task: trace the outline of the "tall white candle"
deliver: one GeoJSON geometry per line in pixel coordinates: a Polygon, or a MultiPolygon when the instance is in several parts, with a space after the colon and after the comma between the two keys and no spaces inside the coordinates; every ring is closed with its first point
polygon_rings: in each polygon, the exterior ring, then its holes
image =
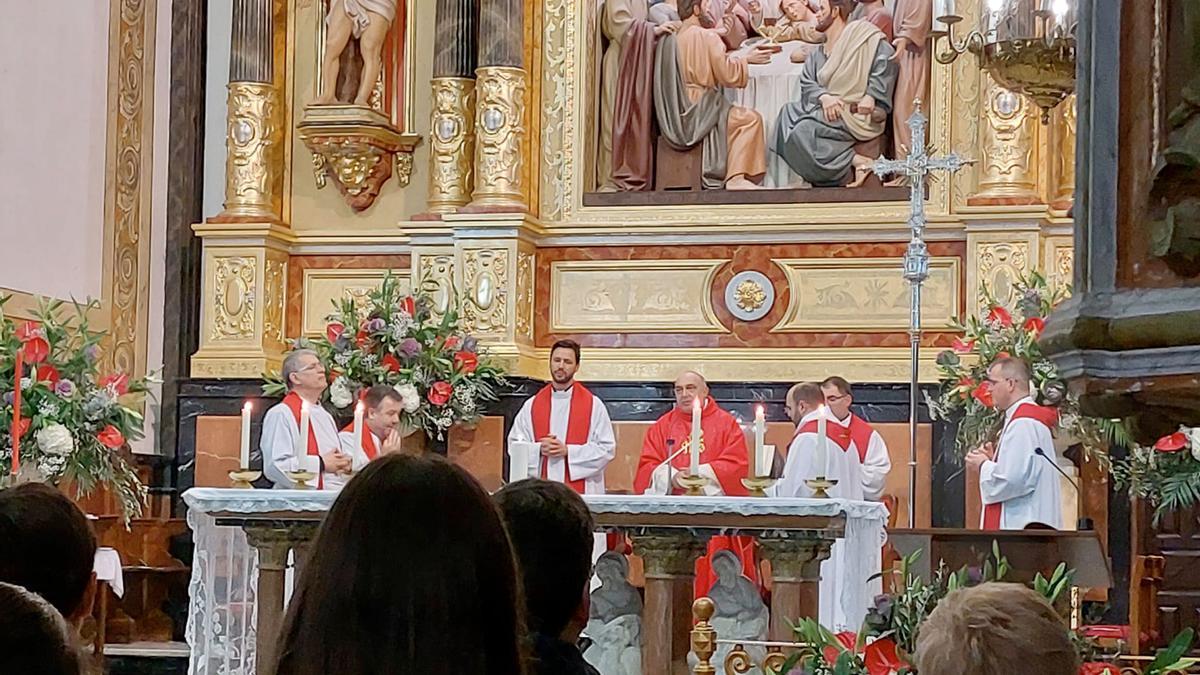
{"type": "Polygon", "coordinates": [[[529,457],[530,443],[519,442],[511,444],[510,452],[509,482],[512,483],[528,478],[529,472],[529,457]]]}
{"type": "Polygon", "coordinates": [[[823,404],[819,409],[818,426],[817,432],[818,438],[817,455],[818,477],[826,477],[827,465],[827,409],[823,404]]]}
{"type": "Polygon", "coordinates": [[[239,468],[248,468],[250,465],[250,434],[252,403],[248,401],[244,403],[241,415],[241,430],[240,461],[239,468]]]}
{"type": "Polygon", "coordinates": [[[699,466],[701,434],[701,401],[697,398],[693,400],[690,454],[689,475],[695,476],[699,474],[699,466]]]}
{"type": "MultiPolygon", "coordinates": [[[[310,405],[307,401],[303,401],[301,408],[299,431],[295,450],[295,454],[298,459],[306,456],[308,451],[308,443],[310,424],[310,405]]],[[[297,461],[297,467],[302,470],[307,465],[302,461],[297,461]]]]}
{"type": "Polygon", "coordinates": [[[354,414],[355,446],[358,454],[361,455],[363,452],[363,444],[364,434],[369,432],[364,425],[364,403],[360,400],[356,405],[354,414]]]}
{"type": "Polygon", "coordinates": [[[764,454],[765,438],[765,412],[762,405],[758,405],[756,409],[754,427],[755,476],[766,476],[769,472],[764,454]]]}
{"type": "Polygon", "coordinates": [[[933,0],[933,16],[932,28],[934,34],[947,34],[950,26],[941,20],[942,17],[954,15],[955,11],[953,0],[933,0]]]}

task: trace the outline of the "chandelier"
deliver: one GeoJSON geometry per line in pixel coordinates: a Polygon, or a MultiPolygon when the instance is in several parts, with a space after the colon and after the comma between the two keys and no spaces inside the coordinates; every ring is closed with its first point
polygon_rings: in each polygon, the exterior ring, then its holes
{"type": "Polygon", "coordinates": [[[968,51],[976,56],[980,65],[1000,86],[1026,97],[1042,110],[1042,123],[1048,123],[1050,111],[1074,92],[1076,53],[1076,13],[1074,0],[986,0],[979,30],[973,30],[964,37],[955,35],[955,26],[964,19],[956,13],[954,0],[934,0],[934,41],[935,57],[939,63],[949,64],[968,51]],[[947,49],[938,51],[938,42],[943,39],[947,49]]]}

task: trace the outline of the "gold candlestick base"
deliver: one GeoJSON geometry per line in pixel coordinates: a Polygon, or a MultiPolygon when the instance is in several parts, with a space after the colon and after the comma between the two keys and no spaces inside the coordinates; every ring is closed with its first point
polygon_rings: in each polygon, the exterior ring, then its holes
{"type": "Polygon", "coordinates": [[[704,487],[708,484],[709,479],[702,475],[682,475],[677,478],[680,485],[685,488],[685,495],[690,496],[704,496],[704,487]]]}
{"type": "Polygon", "coordinates": [[[262,472],[246,468],[239,468],[238,470],[229,472],[229,477],[231,481],[231,487],[237,489],[249,489],[253,487],[252,482],[258,479],[262,476],[262,472]]]}
{"type": "Polygon", "coordinates": [[[805,485],[814,492],[813,498],[822,499],[826,499],[830,498],[828,490],[838,484],[837,479],[828,479],[824,476],[819,476],[813,479],[806,480],[805,485]]]}
{"type": "Polygon", "coordinates": [[[747,488],[750,497],[767,497],[766,491],[777,482],[777,479],[767,476],[756,476],[745,478],[741,480],[743,486],[747,488]]]}
{"type": "Polygon", "coordinates": [[[290,471],[286,473],[287,477],[295,484],[295,489],[304,490],[315,489],[307,483],[316,478],[316,472],[305,470],[298,470],[296,471],[290,471]]]}

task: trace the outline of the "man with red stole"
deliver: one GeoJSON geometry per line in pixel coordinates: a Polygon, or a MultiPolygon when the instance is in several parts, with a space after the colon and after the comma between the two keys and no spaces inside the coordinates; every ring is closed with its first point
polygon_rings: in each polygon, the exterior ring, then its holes
{"type": "MultiPolygon", "coordinates": [[[[709,480],[703,489],[706,495],[745,496],[747,492],[741,481],[748,476],[748,453],[744,433],[737,420],[712,399],[705,379],[697,372],[687,371],[680,375],[674,383],[675,406],[656,421],[647,432],[634,485],[635,494],[683,494],[683,489],[679,482],[680,476],[688,474],[691,461],[694,415],[699,417],[700,450],[698,460],[698,473],[709,480]]],[[[744,575],[757,583],[759,578],[754,551],[754,538],[718,536],[709,541],[709,556],[696,562],[696,595],[707,595],[715,579],[710,573],[712,555],[723,549],[731,549],[742,559],[744,575]]]]}
{"type": "Polygon", "coordinates": [[[315,462],[318,466],[316,485],[318,489],[338,490],[345,484],[352,469],[352,459],[341,452],[336,424],[332,416],[319,402],[327,384],[325,368],[316,353],[307,349],[297,349],[288,354],[283,363],[281,376],[290,392],[264,415],[260,445],[263,461],[263,472],[277,490],[296,487],[286,474],[301,468],[297,455],[298,446],[303,448],[302,454],[316,458],[315,462]],[[302,446],[300,442],[302,432],[305,440],[302,446]]]}
{"type": "Polygon", "coordinates": [[[1022,359],[1003,357],[995,360],[987,371],[987,386],[995,407],[1005,411],[1005,422],[997,445],[989,442],[967,454],[966,463],[979,471],[982,503],[982,530],[1019,530],[1036,523],[1058,529],[1063,527],[1060,477],[1056,469],[1057,455],[1051,430],[1058,424],[1056,409],[1037,405],[1031,395],[1029,366],[1022,359]]]}
{"type": "Polygon", "coordinates": [[[363,409],[363,429],[357,429],[353,421],[340,432],[339,437],[342,453],[352,459],[352,473],[356,473],[378,456],[401,451],[402,438],[396,430],[403,405],[403,399],[393,387],[386,385],[375,385],[366,391],[362,399],[363,409]]]}

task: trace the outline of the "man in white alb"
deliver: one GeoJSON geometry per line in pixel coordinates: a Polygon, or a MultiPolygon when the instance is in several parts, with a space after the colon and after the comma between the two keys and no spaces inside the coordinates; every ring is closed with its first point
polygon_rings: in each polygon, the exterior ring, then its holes
{"type": "Polygon", "coordinates": [[[1056,409],[1037,405],[1031,395],[1029,366],[1024,360],[1004,356],[994,361],[987,371],[987,382],[996,408],[1005,411],[1005,422],[998,444],[989,443],[968,453],[966,460],[968,465],[979,470],[982,505],[982,530],[1017,530],[1035,524],[1061,529],[1063,525],[1060,478],[1056,470],[1057,458],[1052,432],[1057,423],[1056,409]]]}
{"type": "Polygon", "coordinates": [[[386,385],[376,385],[367,390],[362,400],[364,408],[363,416],[365,432],[356,429],[352,421],[339,433],[341,452],[352,459],[352,473],[356,473],[379,455],[400,452],[402,440],[397,428],[403,400],[399,393],[393,387],[386,385]]]}
{"type": "Polygon", "coordinates": [[[821,382],[821,388],[829,416],[828,422],[832,426],[831,433],[836,433],[839,446],[846,440],[850,446],[846,452],[847,465],[853,467],[857,457],[857,465],[861,473],[862,496],[850,498],[877,500],[881,497],[891,466],[890,456],[885,441],[871,424],[851,411],[853,400],[851,386],[848,381],[839,376],[831,376],[821,382]]]}
{"type": "MultiPolygon", "coordinates": [[[[884,447],[881,457],[867,455],[868,442],[860,440],[861,446],[855,446],[849,427],[834,423],[833,415],[825,406],[827,399],[822,387],[814,383],[802,383],[794,386],[788,393],[786,401],[789,417],[798,425],[789,448],[782,477],[775,493],[781,497],[811,497],[813,492],[804,482],[821,475],[838,483],[827,491],[831,497],[854,500],[878,500],[891,464],[884,447]],[[825,443],[821,444],[818,432],[822,415],[825,415],[825,443]]],[[[869,558],[848,566],[844,541],[840,539],[833,544],[829,558],[822,563],[819,599],[819,617],[822,624],[836,631],[857,630],[868,607],[846,607],[849,597],[872,598],[882,590],[879,579],[867,580],[881,568],[881,543],[866,550],[854,552],[855,556],[869,558]],[[867,593],[846,593],[848,586],[868,586],[867,593]],[[866,573],[861,578],[851,578],[851,567],[866,573]]]]}
{"type": "Polygon", "coordinates": [[[319,402],[327,383],[325,368],[314,351],[306,349],[297,349],[288,354],[283,363],[281,377],[290,391],[282,401],[268,410],[264,417],[260,447],[263,459],[263,472],[277,490],[296,487],[286,474],[299,468],[297,450],[299,445],[302,454],[316,457],[320,467],[317,480],[317,488],[337,490],[344,485],[352,470],[352,460],[341,451],[336,422],[319,402]],[[302,413],[306,408],[308,412],[308,433],[303,445],[299,444],[302,413]]]}
{"type": "Polygon", "coordinates": [[[566,483],[580,494],[605,494],[604,471],[615,455],[615,438],[611,421],[604,403],[574,379],[579,366],[580,348],[574,341],[561,340],[552,347],[550,359],[551,382],[525,402],[515,419],[508,438],[510,460],[524,458],[527,464],[527,475],[566,483]],[[516,444],[523,444],[524,452],[514,452],[516,444]]]}

